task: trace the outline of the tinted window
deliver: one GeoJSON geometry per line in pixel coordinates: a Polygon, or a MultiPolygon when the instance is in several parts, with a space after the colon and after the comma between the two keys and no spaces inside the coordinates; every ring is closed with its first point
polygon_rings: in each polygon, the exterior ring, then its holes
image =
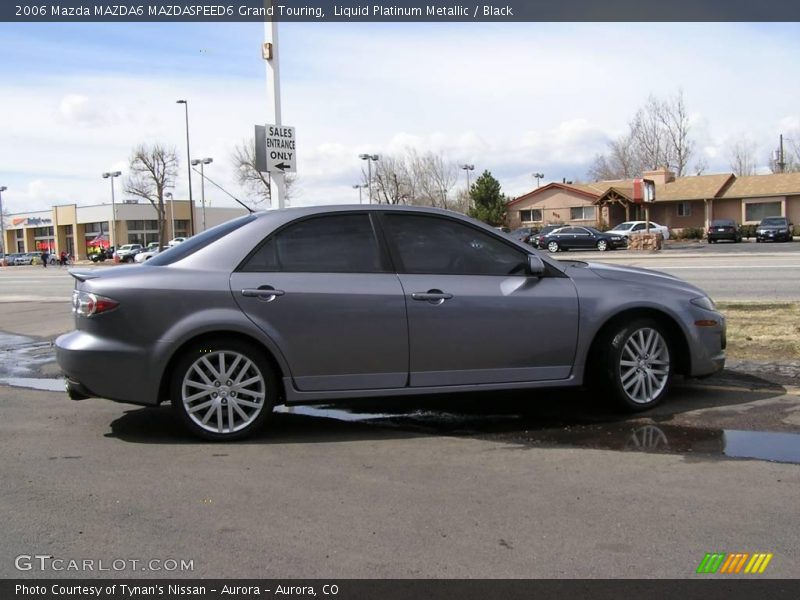
{"type": "Polygon", "coordinates": [[[761,224],[767,226],[784,226],[787,224],[787,220],[783,218],[764,218],[761,224]]]}
{"type": "Polygon", "coordinates": [[[526,255],[503,242],[477,229],[450,219],[414,215],[388,214],[386,218],[391,239],[398,250],[403,267],[407,273],[434,274],[508,275],[525,272],[527,261],[526,255]]]}
{"type": "Polygon", "coordinates": [[[288,272],[314,272],[365,273],[382,271],[380,254],[369,216],[365,214],[329,215],[301,220],[282,229],[272,236],[248,259],[242,270],[249,272],[279,271],[288,272]]]}
{"type": "Polygon", "coordinates": [[[731,220],[714,220],[711,224],[712,227],[730,226],[734,226],[734,222],[731,220]]]}
{"type": "Polygon", "coordinates": [[[572,227],[564,227],[552,233],[557,234],[562,234],[573,235],[579,233],[579,229],[572,227]]]}
{"type": "Polygon", "coordinates": [[[194,236],[147,261],[147,266],[158,266],[171,264],[184,258],[203,248],[255,219],[255,215],[249,214],[223,223],[194,236]]]}

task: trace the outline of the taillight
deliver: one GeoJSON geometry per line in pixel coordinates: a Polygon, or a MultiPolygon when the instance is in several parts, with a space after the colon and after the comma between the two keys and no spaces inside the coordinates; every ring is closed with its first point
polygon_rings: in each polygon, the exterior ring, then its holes
{"type": "Polygon", "coordinates": [[[80,316],[89,317],[107,312],[116,308],[120,303],[109,298],[82,291],[74,290],[72,300],[73,312],[80,316]]]}

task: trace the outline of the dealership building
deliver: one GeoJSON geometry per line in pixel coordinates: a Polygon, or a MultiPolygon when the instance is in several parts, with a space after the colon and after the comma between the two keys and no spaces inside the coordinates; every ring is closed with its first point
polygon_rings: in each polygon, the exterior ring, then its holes
{"type": "MultiPolygon", "coordinates": [[[[763,217],[784,216],[792,223],[800,224],[800,173],[790,173],[736,177],[733,173],[678,177],[666,169],[644,172],[643,177],[655,182],[655,202],[649,205],[649,219],[673,229],[707,228],[710,221],[716,219],[731,219],[740,224],[757,224],[763,217]]],[[[612,227],[628,220],[643,220],[645,215],[644,206],[635,201],[633,179],[576,184],[568,183],[550,183],[508,202],[507,219],[511,227],[557,224],[585,225],[595,227],[612,227]]]]}
{"type": "MultiPolygon", "coordinates": [[[[119,246],[130,243],[146,244],[158,241],[158,219],[156,209],[148,202],[138,202],[129,200],[114,204],[113,209],[111,204],[80,206],[73,204],[57,205],[47,210],[12,214],[6,215],[3,245],[8,253],[49,251],[58,254],[64,251],[80,259],[109,246],[119,246]]],[[[188,200],[165,200],[166,239],[190,236],[190,204],[188,200]]],[[[194,229],[196,233],[216,225],[247,213],[243,207],[194,207],[194,229]]]]}

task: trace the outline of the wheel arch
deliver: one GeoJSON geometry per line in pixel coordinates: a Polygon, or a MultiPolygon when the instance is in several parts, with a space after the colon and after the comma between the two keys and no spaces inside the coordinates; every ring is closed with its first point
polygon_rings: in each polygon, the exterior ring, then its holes
{"type": "Polygon", "coordinates": [[[599,363],[598,356],[602,349],[602,341],[608,332],[625,323],[640,318],[650,318],[662,325],[668,337],[668,342],[675,355],[674,373],[686,375],[691,371],[691,358],[689,345],[684,331],[676,319],[666,312],[653,307],[636,307],[626,309],[611,316],[597,329],[592,340],[583,369],[584,381],[589,381],[593,375],[592,368],[599,363]]]}
{"type": "Polygon", "coordinates": [[[259,349],[275,371],[278,376],[278,398],[285,398],[285,392],[283,381],[286,374],[280,363],[268,347],[255,337],[238,331],[225,330],[221,329],[203,332],[183,341],[172,353],[161,376],[158,392],[158,402],[160,403],[170,398],[170,383],[177,363],[190,346],[217,338],[242,341],[253,345],[259,349]]]}

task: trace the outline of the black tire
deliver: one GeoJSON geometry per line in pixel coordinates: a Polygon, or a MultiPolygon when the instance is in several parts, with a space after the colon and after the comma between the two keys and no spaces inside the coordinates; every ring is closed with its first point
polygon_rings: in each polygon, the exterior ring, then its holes
{"type": "Polygon", "coordinates": [[[177,362],[171,376],[171,403],[176,417],[193,435],[210,441],[231,441],[245,438],[259,430],[270,417],[277,401],[278,389],[278,375],[262,349],[246,341],[217,338],[187,347],[177,362]],[[218,368],[220,354],[235,360],[237,355],[247,360],[237,371],[232,365],[228,381],[218,378],[200,361],[204,358],[218,368]],[[194,401],[185,400],[184,390],[188,391],[199,388],[202,383],[198,380],[201,376],[193,367],[198,363],[205,376],[201,381],[210,380],[215,387],[192,394],[212,392],[194,401]],[[230,383],[237,378],[246,377],[245,381],[260,377],[262,379],[244,388],[230,383]],[[221,418],[222,431],[213,430],[210,422],[221,418]],[[257,393],[264,394],[260,402],[255,398],[257,393]],[[237,410],[251,417],[246,421],[237,410]],[[201,422],[204,417],[209,421],[204,426],[201,422]],[[244,402],[261,406],[259,407],[247,406],[244,402]],[[232,414],[233,426],[228,426],[232,414]]]}
{"type": "Polygon", "coordinates": [[[660,403],[667,394],[674,369],[674,353],[672,344],[668,333],[658,321],[647,318],[641,318],[630,322],[622,322],[608,329],[600,340],[595,358],[598,362],[595,381],[613,404],[627,412],[641,412],[652,408],[660,403]],[[650,331],[660,336],[657,340],[660,344],[657,352],[651,356],[647,351],[648,347],[636,360],[628,351],[633,349],[629,341],[633,338],[634,346],[639,344],[641,336],[645,342],[649,339],[650,331]],[[639,366],[621,363],[638,363],[641,359],[639,366]],[[648,379],[648,373],[652,374],[652,379],[648,379]],[[667,364],[651,364],[654,362],[667,364]]]}

